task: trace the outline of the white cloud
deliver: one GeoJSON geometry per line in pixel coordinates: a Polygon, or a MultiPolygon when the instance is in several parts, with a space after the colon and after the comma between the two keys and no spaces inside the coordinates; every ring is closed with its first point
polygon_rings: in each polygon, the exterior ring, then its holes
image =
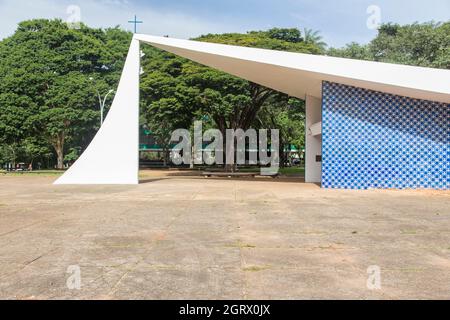
{"type": "Polygon", "coordinates": [[[76,1],[38,0],[0,0],[0,39],[13,34],[19,22],[34,18],[60,18],[67,21],[69,16],[66,9],[71,5],[75,5],[80,7],[81,11],[81,21],[90,26],[97,27],[112,27],[118,25],[122,26],[125,30],[132,30],[133,26],[127,23],[128,20],[132,20],[136,13],[140,20],[144,20],[144,24],[139,26],[139,32],[157,35],[170,35],[171,37],[188,38],[209,32],[222,32],[227,30],[226,26],[218,24],[212,21],[206,21],[193,16],[187,15],[180,12],[163,12],[147,7],[140,7],[131,1],[125,0],[80,0],[76,1]]]}

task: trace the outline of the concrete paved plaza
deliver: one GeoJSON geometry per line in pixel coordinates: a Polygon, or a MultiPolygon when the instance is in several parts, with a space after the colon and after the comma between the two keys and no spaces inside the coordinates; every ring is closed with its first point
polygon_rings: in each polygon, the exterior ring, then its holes
{"type": "Polygon", "coordinates": [[[427,191],[350,191],[322,190],[318,186],[282,180],[262,180],[205,179],[196,177],[182,177],[151,173],[140,186],[52,186],[55,177],[0,177],[0,298],[5,299],[298,299],[376,299],[427,298],[450,299],[450,192],[427,191]],[[379,266],[381,273],[381,290],[369,290],[367,283],[369,277],[376,280],[377,272],[369,266],[379,266]],[[79,274],[75,270],[80,270],[81,290],[69,289],[67,285],[79,274]]]}

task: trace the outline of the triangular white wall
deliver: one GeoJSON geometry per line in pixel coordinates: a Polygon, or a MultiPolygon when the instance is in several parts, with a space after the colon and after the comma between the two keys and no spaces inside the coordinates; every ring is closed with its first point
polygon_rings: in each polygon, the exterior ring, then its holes
{"type": "Polygon", "coordinates": [[[133,39],[128,54],[125,65],[112,106],[103,125],[88,148],[79,159],[55,184],[60,185],[81,184],[85,185],[94,184],[118,184],[139,184],[139,86],[140,64],[140,45],[138,40],[133,39]]]}

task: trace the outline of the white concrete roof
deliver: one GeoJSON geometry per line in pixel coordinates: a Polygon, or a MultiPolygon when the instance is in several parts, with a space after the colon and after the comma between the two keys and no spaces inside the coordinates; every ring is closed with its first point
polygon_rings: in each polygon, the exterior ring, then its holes
{"type": "Polygon", "coordinates": [[[174,54],[217,69],[302,99],[309,95],[321,98],[321,81],[329,81],[415,98],[450,103],[450,70],[436,69],[366,61],[278,51],[243,47],[144,35],[137,34],[135,39],[174,54]]]}

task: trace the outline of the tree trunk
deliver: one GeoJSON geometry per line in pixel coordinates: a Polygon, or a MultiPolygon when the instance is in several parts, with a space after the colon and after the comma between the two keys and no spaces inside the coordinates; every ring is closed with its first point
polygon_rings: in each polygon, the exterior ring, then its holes
{"type": "Polygon", "coordinates": [[[287,157],[285,151],[285,146],[284,137],[280,132],[280,137],[279,135],[280,141],[279,151],[280,159],[280,168],[284,168],[286,167],[287,157]]]}
{"type": "Polygon", "coordinates": [[[56,151],[57,155],[57,169],[59,170],[63,170],[64,168],[64,157],[63,153],[61,149],[57,149],[56,151]]]}
{"type": "Polygon", "coordinates": [[[168,166],[169,152],[168,148],[163,148],[163,166],[166,167],[168,166]]]}
{"type": "Polygon", "coordinates": [[[14,149],[15,148],[10,149],[12,150],[13,159],[12,160],[12,164],[14,171],[16,168],[16,153],[14,149]]]}
{"type": "Polygon", "coordinates": [[[57,155],[57,169],[59,170],[63,170],[64,168],[64,147],[65,137],[64,133],[59,133],[55,139],[54,147],[57,155]]]}
{"type": "MultiPolygon", "coordinates": [[[[240,129],[245,131],[249,129],[266,101],[274,94],[274,91],[259,85],[251,83],[250,86],[252,101],[239,110],[235,108],[233,114],[227,119],[222,115],[215,115],[214,120],[219,129],[222,133],[224,140],[224,145],[225,147],[223,151],[225,163],[223,168],[227,172],[236,172],[238,168],[238,164],[227,164],[226,161],[228,153],[226,149],[227,142],[226,133],[227,128],[235,130],[240,129]]],[[[235,157],[236,153],[228,155],[235,157]]],[[[237,146],[237,144],[235,140],[235,150],[237,146]]]]}
{"type": "Polygon", "coordinates": [[[192,146],[191,151],[191,157],[190,168],[192,171],[195,167],[195,150],[194,146],[192,146]]]}

